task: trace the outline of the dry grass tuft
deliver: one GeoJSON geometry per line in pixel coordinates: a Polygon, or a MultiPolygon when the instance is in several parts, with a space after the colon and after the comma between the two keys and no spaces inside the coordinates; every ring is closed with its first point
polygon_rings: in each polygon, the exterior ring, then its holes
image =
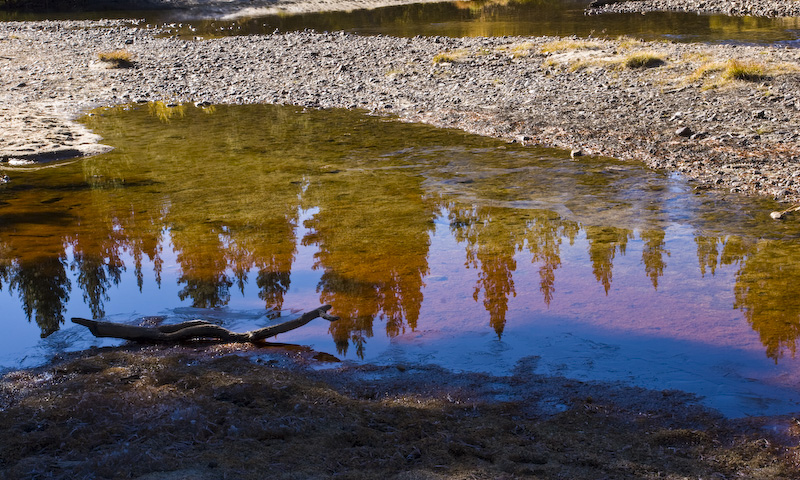
{"type": "Polygon", "coordinates": [[[787,73],[791,73],[792,68],[787,69],[785,64],[780,64],[769,67],[761,63],[750,61],[743,61],[732,59],[726,62],[714,61],[708,61],[699,66],[687,79],[690,82],[703,82],[703,88],[715,88],[720,87],[737,80],[749,82],[755,82],[767,79],[769,75],[774,74],[775,75],[787,73]]]}
{"type": "Polygon", "coordinates": [[[744,62],[732,59],[727,62],[723,75],[723,79],[729,80],[760,81],[765,77],[765,68],[762,64],[754,62],[744,62]]]}
{"type": "Polygon", "coordinates": [[[626,36],[621,36],[617,38],[618,46],[619,50],[626,50],[634,48],[640,46],[643,42],[641,40],[626,36]]]}
{"type": "Polygon", "coordinates": [[[510,49],[511,54],[512,58],[520,58],[529,56],[534,49],[534,45],[530,42],[523,42],[523,43],[515,45],[510,49]]]}
{"type": "Polygon", "coordinates": [[[596,50],[602,48],[602,44],[593,41],[576,39],[564,39],[543,44],[540,48],[541,53],[551,53],[580,50],[596,50]]]}
{"type": "Polygon", "coordinates": [[[464,60],[467,56],[467,51],[449,51],[447,52],[443,52],[435,55],[432,60],[432,63],[436,64],[449,63],[456,63],[464,60]]]}
{"type": "Polygon", "coordinates": [[[121,49],[107,52],[102,52],[98,53],[99,60],[110,65],[113,68],[131,68],[134,64],[133,58],[130,52],[121,49]]]}
{"type": "Polygon", "coordinates": [[[688,79],[690,82],[694,82],[703,80],[709,77],[722,72],[725,68],[725,64],[721,62],[715,62],[709,61],[702,64],[688,79]]]}
{"type": "Polygon", "coordinates": [[[636,52],[638,53],[633,53],[626,57],[623,63],[625,67],[633,69],[658,67],[664,65],[666,62],[663,57],[651,52],[636,52]]]}

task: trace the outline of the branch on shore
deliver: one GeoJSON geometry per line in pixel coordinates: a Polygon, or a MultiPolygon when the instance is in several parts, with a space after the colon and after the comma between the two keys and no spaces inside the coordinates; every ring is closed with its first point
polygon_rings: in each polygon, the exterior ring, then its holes
{"type": "Polygon", "coordinates": [[[95,337],[110,337],[133,341],[166,343],[186,341],[195,339],[214,340],[225,342],[257,343],[274,336],[304,326],[312,320],[320,317],[332,322],[339,318],[326,313],[331,309],[331,305],[324,305],[301,315],[296,319],[260,329],[242,333],[233,332],[215,324],[202,320],[195,320],[174,324],[151,327],[138,326],[73,317],[71,321],[88,328],[95,337]]]}

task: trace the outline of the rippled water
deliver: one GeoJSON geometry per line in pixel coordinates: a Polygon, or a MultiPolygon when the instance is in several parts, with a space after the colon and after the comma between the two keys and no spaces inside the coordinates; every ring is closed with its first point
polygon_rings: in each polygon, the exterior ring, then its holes
{"type": "Polygon", "coordinates": [[[260,327],[328,302],[343,320],[332,324],[319,320],[278,338],[352,361],[437,363],[456,369],[508,373],[519,358],[538,356],[538,371],[583,379],[618,380],[653,388],[677,388],[704,395],[705,402],[735,416],[797,411],[800,390],[796,349],[800,325],[800,300],[794,288],[800,280],[800,247],[797,222],[773,222],[768,215],[777,205],[695,191],[682,179],[611,159],[584,157],[572,161],[565,152],[520,146],[466,134],[344,111],[306,111],[280,106],[195,107],[150,105],[103,110],[84,121],[116,149],[108,154],[52,168],[8,172],[13,181],[0,189],[0,308],[5,335],[0,338],[0,365],[12,368],[36,363],[46,354],[99,343],[67,320],[74,315],[135,323],[147,316],[163,316],[168,323],[190,318],[210,319],[238,331],[260,327]]]}

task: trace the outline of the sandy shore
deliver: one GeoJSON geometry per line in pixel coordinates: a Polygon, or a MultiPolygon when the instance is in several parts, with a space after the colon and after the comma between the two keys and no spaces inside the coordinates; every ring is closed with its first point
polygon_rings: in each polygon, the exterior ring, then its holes
{"type": "Polygon", "coordinates": [[[682,172],[704,188],[712,187],[791,201],[800,199],[800,51],[783,48],[646,43],[628,39],[596,40],[545,38],[421,38],[363,37],[338,33],[318,34],[309,32],[190,41],[157,37],[161,31],[119,21],[94,22],[34,22],[0,24],[0,120],[4,123],[0,159],[7,164],[97,153],[107,147],[73,119],[92,107],[142,101],[294,104],[317,108],[356,108],[500,138],[646,162],[655,168],[682,172]],[[110,68],[98,60],[98,52],[126,49],[136,61],[132,68],[110,68]],[[731,62],[758,72],[744,79],[726,78],[731,62]],[[635,58],[644,55],[656,59],[650,67],[636,67],[635,58]]]}

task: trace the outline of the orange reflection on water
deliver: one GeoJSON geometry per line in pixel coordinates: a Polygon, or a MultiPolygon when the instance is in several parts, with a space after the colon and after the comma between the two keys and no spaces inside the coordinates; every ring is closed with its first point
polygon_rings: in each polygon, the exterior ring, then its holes
{"type": "Polygon", "coordinates": [[[293,292],[309,286],[296,283],[296,263],[312,263],[319,303],[330,303],[342,320],[330,325],[329,335],[340,355],[366,356],[370,337],[392,338],[428,330],[488,329],[498,340],[541,322],[555,321],[601,328],[616,334],[678,339],[747,350],[759,347],[770,359],[795,358],[800,306],[791,288],[800,281],[798,230],[792,223],[776,224],[767,218],[768,205],[694,194],[682,182],[633,164],[595,157],[572,161],[561,152],[505,145],[498,141],[344,112],[304,112],[288,107],[258,106],[199,109],[186,105],[179,115],[166,116],[155,108],[105,110],[85,121],[116,149],[108,154],[58,168],[14,173],[12,182],[3,188],[0,209],[0,285],[17,296],[23,316],[36,322],[44,336],[56,331],[68,315],[69,298],[79,293],[95,318],[115,313],[112,291],[123,282],[177,285],[177,297],[156,302],[142,297],[141,303],[156,311],[185,306],[211,310],[227,307],[242,297],[257,301],[271,317],[309,307],[290,300],[293,292]],[[176,262],[175,274],[164,275],[164,258],[176,262]],[[153,271],[142,271],[145,259],[153,271]],[[299,258],[301,250],[314,258],[299,258]]]}

